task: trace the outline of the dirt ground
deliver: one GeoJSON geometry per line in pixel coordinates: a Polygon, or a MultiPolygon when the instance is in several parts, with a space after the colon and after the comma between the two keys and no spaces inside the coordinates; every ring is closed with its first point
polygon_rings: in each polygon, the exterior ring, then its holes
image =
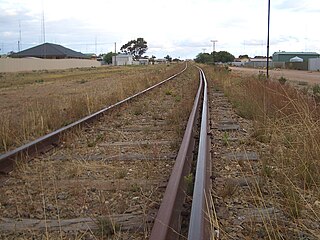
{"type": "MultiPolygon", "coordinates": [[[[297,70],[278,69],[276,70],[269,70],[269,73],[272,79],[278,79],[281,77],[283,77],[294,82],[300,83],[302,82],[306,82],[309,84],[320,84],[320,72],[316,72],[297,70]]],[[[231,67],[232,70],[236,72],[240,72],[245,75],[255,75],[259,74],[260,71],[263,71],[266,75],[266,69],[261,70],[261,69],[246,68],[240,67],[231,67]]]]}

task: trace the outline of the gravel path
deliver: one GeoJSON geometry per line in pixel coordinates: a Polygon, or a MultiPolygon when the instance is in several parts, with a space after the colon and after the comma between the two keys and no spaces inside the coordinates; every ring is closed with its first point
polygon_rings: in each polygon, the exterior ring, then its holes
{"type": "MultiPolygon", "coordinates": [[[[270,70],[269,74],[270,74],[271,78],[276,79],[283,77],[296,83],[300,84],[305,82],[311,84],[320,84],[320,72],[314,72],[298,70],[276,69],[278,70],[270,70]]],[[[265,74],[267,70],[263,69],[264,70],[258,69],[248,68],[236,67],[230,67],[233,71],[243,75],[249,76],[254,75],[258,75],[260,71],[263,71],[265,74]]]]}

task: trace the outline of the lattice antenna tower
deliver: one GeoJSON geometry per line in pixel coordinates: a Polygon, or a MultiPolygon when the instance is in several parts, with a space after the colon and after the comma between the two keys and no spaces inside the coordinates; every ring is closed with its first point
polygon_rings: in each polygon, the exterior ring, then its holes
{"type": "Polygon", "coordinates": [[[45,35],[45,23],[44,8],[44,1],[42,0],[42,15],[41,26],[42,38],[44,44],[46,40],[45,35]]]}

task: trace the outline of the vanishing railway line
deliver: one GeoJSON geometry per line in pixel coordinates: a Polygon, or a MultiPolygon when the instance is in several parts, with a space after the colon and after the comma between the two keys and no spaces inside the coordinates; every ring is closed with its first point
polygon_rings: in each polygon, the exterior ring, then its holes
{"type": "Polygon", "coordinates": [[[208,128],[208,105],[205,75],[200,69],[200,82],[198,91],[198,69],[186,66],[184,70],[157,85],[105,109],[21,147],[0,157],[1,184],[0,209],[0,237],[11,239],[71,238],[78,239],[108,238],[121,239],[174,239],[181,235],[181,214],[185,197],[193,159],[198,160],[194,192],[189,234],[190,239],[205,239],[208,235],[208,204],[207,199],[209,186],[208,182],[210,166],[206,163],[210,162],[208,128]],[[181,131],[186,130],[181,144],[181,131]],[[199,130],[200,136],[195,136],[199,130]],[[195,148],[199,149],[195,155],[195,148]]]}

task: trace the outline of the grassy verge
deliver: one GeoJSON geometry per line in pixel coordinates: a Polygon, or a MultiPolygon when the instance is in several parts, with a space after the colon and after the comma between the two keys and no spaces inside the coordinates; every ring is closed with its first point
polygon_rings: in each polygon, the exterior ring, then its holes
{"type": "Polygon", "coordinates": [[[47,71],[1,74],[0,81],[0,108],[1,112],[0,121],[0,152],[5,152],[36,138],[70,123],[84,116],[127,97],[156,83],[181,70],[185,66],[183,64],[169,66],[165,65],[117,67],[62,70],[58,71],[47,71]]]}
{"type": "MultiPolygon", "coordinates": [[[[296,230],[306,232],[314,237],[319,237],[320,207],[319,199],[320,195],[320,127],[319,122],[320,110],[316,100],[305,92],[298,90],[286,83],[282,84],[277,81],[266,80],[263,74],[253,77],[246,77],[238,75],[225,68],[213,68],[208,66],[204,67],[209,79],[214,82],[215,86],[223,91],[232,103],[239,115],[243,117],[254,121],[254,130],[253,137],[269,150],[262,157],[261,175],[267,183],[265,192],[259,189],[259,198],[263,199],[266,206],[270,200],[278,209],[282,209],[290,221],[294,223],[296,230]]],[[[276,223],[277,229],[273,228],[274,239],[281,239],[280,232],[292,230],[282,228],[280,223],[276,223]]]]}

